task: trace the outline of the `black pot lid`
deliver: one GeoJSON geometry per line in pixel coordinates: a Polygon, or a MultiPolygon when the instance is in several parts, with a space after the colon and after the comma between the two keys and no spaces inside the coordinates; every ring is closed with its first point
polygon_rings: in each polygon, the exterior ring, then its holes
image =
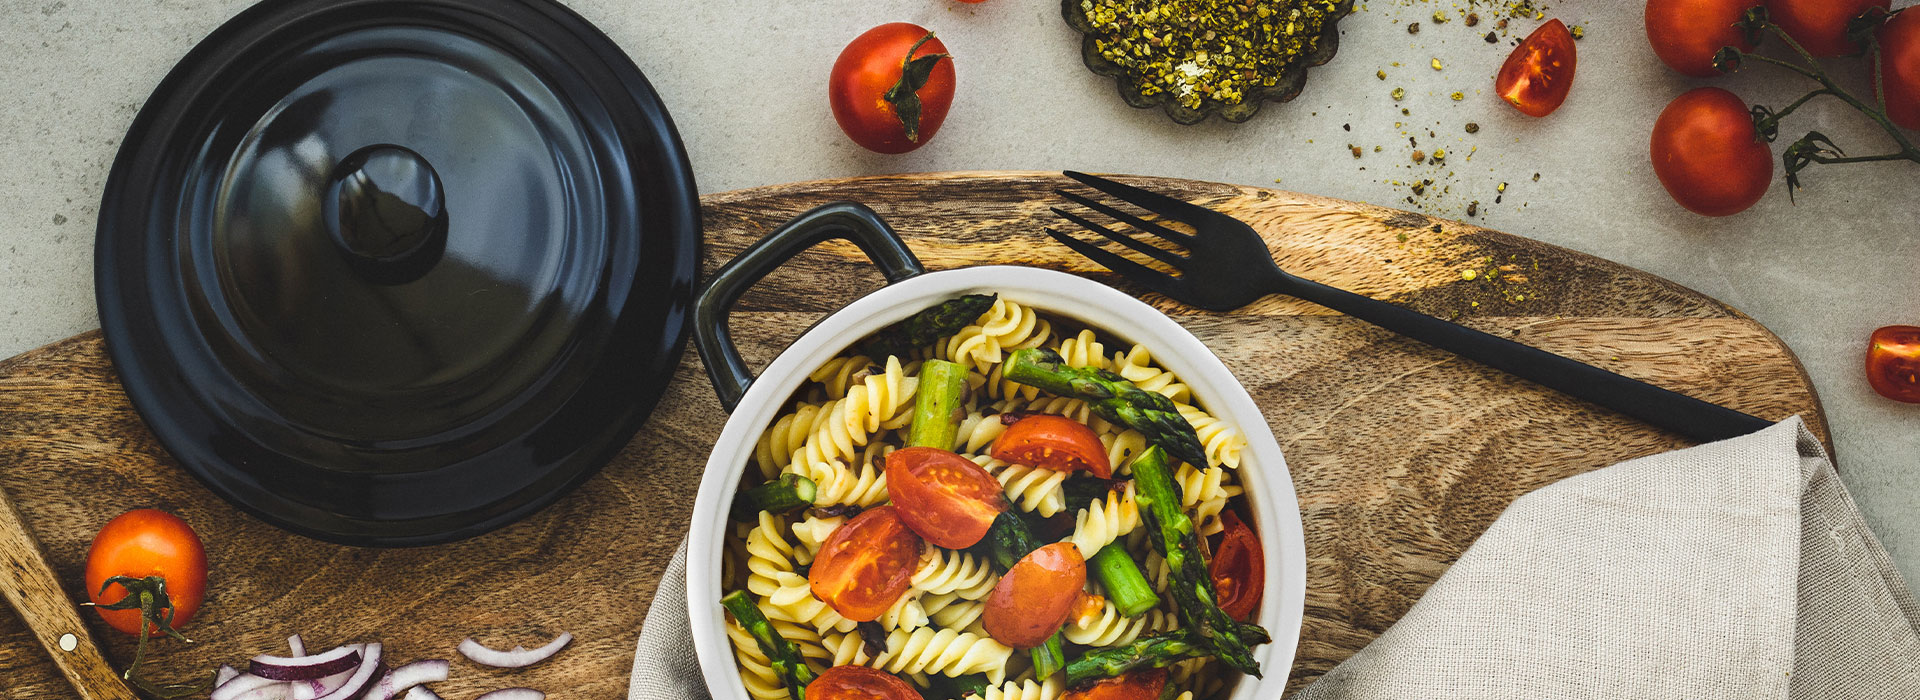
{"type": "Polygon", "coordinates": [[[436,543],[478,534],[531,513],[585,480],[631,438],[663,392],[682,348],[699,247],[699,204],[686,157],[664,108],[637,68],[610,40],[581,18],[550,0],[269,0],[245,11],[205,39],[164,80],[137,116],[109,176],[97,232],[96,286],[107,347],[135,408],[180,464],[234,504],[287,529],[338,543],[390,546],[436,543]]]}

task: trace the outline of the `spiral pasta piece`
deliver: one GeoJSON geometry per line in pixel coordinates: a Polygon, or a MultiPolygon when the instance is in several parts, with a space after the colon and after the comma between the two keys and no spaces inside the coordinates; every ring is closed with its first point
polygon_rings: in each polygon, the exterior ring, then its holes
{"type": "Polygon", "coordinates": [[[871,359],[863,355],[834,357],[807,376],[809,380],[819,384],[824,388],[826,396],[831,399],[839,399],[846,395],[850,387],[860,382],[872,373],[880,370],[871,359]]]}
{"type": "Polygon", "coordinates": [[[956,443],[952,451],[966,454],[979,453],[991,445],[1008,428],[999,414],[975,412],[969,413],[962,421],[957,431],[956,443]]]}
{"type": "Polygon", "coordinates": [[[1009,380],[1004,377],[1005,362],[996,362],[987,367],[979,368],[969,376],[980,376],[979,386],[984,387],[988,396],[994,399],[1013,399],[1032,400],[1038,398],[1040,390],[1036,387],[1009,380]]]}
{"type": "Polygon", "coordinates": [[[1144,633],[1154,633],[1171,631],[1178,628],[1177,616],[1167,611],[1155,609],[1133,618],[1123,617],[1111,601],[1105,601],[1099,613],[1072,620],[1062,631],[1067,640],[1076,644],[1098,647],[1115,646],[1129,644],[1144,633]]]}
{"type": "Polygon", "coordinates": [[[869,462],[855,469],[837,461],[789,464],[788,470],[806,477],[816,484],[815,505],[839,505],[846,504],[870,507],[885,502],[888,498],[886,477],[883,468],[869,462]]]}
{"type": "Polygon", "coordinates": [[[921,603],[920,597],[917,592],[910,590],[898,598],[876,621],[886,630],[912,630],[925,627],[930,623],[929,615],[921,603]]]}
{"type": "Polygon", "coordinates": [[[967,600],[982,600],[990,593],[999,578],[987,563],[968,553],[930,546],[923,554],[921,561],[910,579],[910,591],[934,595],[957,593],[967,600]]]}
{"type": "Polygon", "coordinates": [[[1065,690],[1062,679],[1062,674],[1055,674],[1040,682],[1028,679],[989,686],[978,700],[1056,700],[1062,696],[1065,690]]]}
{"type": "Polygon", "coordinates": [[[858,634],[827,634],[822,642],[833,655],[833,666],[858,664],[897,674],[928,673],[952,677],[972,673],[984,673],[990,683],[999,683],[1005,680],[1006,665],[1013,649],[990,638],[955,630],[926,627],[910,631],[892,630],[885,641],[886,651],[877,656],[869,656],[858,634]]]}
{"type": "Polygon", "coordinates": [[[781,621],[808,626],[822,634],[851,632],[858,624],[847,619],[830,606],[812,595],[806,577],[795,573],[787,573],[777,576],[775,592],[764,597],[761,607],[768,620],[781,621]]]}
{"type": "Polygon", "coordinates": [[[1075,529],[1069,539],[1085,558],[1091,559],[1099,550],[1137,528],[1140,523],[1139,507],[1135,498],[1135,486],[1130,480],[1122,490],[1094,501],[1077,515],[1075,529]]]}
{"type": "Polygon", "coordinates": [[[964,599],[957,592],[938,595],[929,595],[922,599],[923,608],[928,612],[932,623],[946,629],[965,630],[981,618],[984,611],[984,601],[964,599]]]}
{"type": "Polygon", "coordinates": [[[1134,458],[1146,449],[1147,444],[1144,435],[1137,430],[1127,429],[1119,431],[1107,431],[1099,433],[1099,437],[1106,451],[1109,462],[1114,472],[1118,474],[1131,474],[1131,464],[1134,458]]]}
{"type": "Polygon", "coordinates": [[[1194,428],[1201,442],[1203,451],[1210,465],[1237,469],[1240,464],[1240,454],[1248,442],[1238,429],[1193,406],[1183,403],[1176,403],[1176,409],[1194,428]]]}
{"type": "Polygon", "coordinates": [[[1075,337],[1063,339],[1058,347],[1057,352],[1069,366],[1078,368],[1091,367],[1104,369],[1112,366],[1104,354],[1104,347],[1096,338],[1095,334],[1090,330],[1082,330],[1075,337]]]}
{"type": "Polygon", "coordinates": [[[821,406],[802,402],[797,404],[793,412],[783,415],[763,434],[755,449],[755,461],[762,478],[770,480],[776,478],[783,468],[791,463],[794,453],[804,445],[810,435],[821,406]]]}
{"type": "Polygon", "coordinates": [[[1007,497],[1014,505],[1024,511],[1033,512],[1048,518],[1065,509],[1065,497],[1064,484],[1067,472],[1013,464],[984,455],[968,455],[968,459],[976,463],[995,477],[1000,482],[1007,497]]]}
{"type": "Polygon", "coordinates": [[[897,357],[890,357],[884,370],[873,374],[851,387],[843,398],[827,403],[815,413],[804,442],[789,460],[789,464],[807,464],[837,460],[853,464],[859,457],[857,448],[866,445],[871,434],[882,429],[898,428],[911,419],[910,407],[918,385],[918,378],[908,375],[897,357]]]}
{"type": "Polygon", "coordinates": [[[1186,688],[1194,697],[1219,697],[1233,676],[1219,668],[1210,656],[1179,661],[1168,667],[1172,683],[1186,688]]]}
{"type": "Polygon", "coordinates": [[[1142,389],[1161,394],[1176,402],[1191,402],[1191,389],[1171,372],[1163,370],[1152,364],[1151,354],[1144,346],[1134,345],[1125,353],[1115,353],[1112,362],[1112,370],[1142,389]]]}
{"type": "Polygon", "coordinates": [[[1155,591],[1164,594],[1168,589],[1171,582],[1171,567],[1157,551],[1149,551],[1142,561],[1143,573],[1155,591]]]}
{"type": "Polygon", "coordinates": [[[771,595],[780,587],[777,579],[782,574],[791,574],[795,569],[795,547],[784,536],[784,526],[780,518],[762,510],[758,518],[758,524],[747,536],[746,542],[748,577],[748,589],[752,594],[764,596],[771,595]]]}
{"type": "Polygon", "coordinates": [[[810,516],[792,524],[791,529],[794,534],[794,541],[798,545],[794,552],[796,563],[804,565],[811,563],[826,540],[840,525],[844,524],[846,517],[842,516],[827,518],[819,518],[810,516]]]}
{"type": "Polygon", "coordinates": [[[750,696],[758,700],[788,700],[789,694],[781,678],[771,667],[770,662],[753,637],[736,622],[729,620],[725,623],[727,635],[734,649],[736,659],[739,665],[741,679],[750,696]]]}

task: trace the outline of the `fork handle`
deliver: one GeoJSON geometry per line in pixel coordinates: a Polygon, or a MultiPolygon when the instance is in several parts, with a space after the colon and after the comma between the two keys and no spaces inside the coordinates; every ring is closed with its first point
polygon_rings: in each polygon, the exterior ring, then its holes
{"type": "Polygon", "coordinates": [[[1402,335],[1685,436],[1699,442],[1712,442],[1755,432],[1774,424],[1758,417],[1710,403],[1517,342],[1314,281],[1288,276],[1277,291],[1311,301],[1402,335]]]}

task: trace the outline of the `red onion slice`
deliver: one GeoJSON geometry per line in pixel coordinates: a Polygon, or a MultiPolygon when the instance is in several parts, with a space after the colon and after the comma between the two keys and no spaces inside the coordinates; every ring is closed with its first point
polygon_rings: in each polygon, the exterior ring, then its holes
{"type": "Polygon", "coordinates": [[[475,700],[544,700],[545,696],[542,692],[534,689],[522,687],[516,687],[491,691],[480,696],[475,700]]]}
{"type": "Polygon", "coordinates": [[[378,643],[368,643],[364,648],[360,658],[360,665],[345,683],[321,696],[316,700],[344,700],[355,697],[374,677],[380,666],[382,644],[378,643]]]}
{"type": "Polygon", "coordinates": [[[217,669],[214,681],[214,687],[217,688],[225,684],[241,674],[238,670],[229,665],[223,664],[217,669]]]}
{"type": "MultiPolygon", "coordinates": [[[[318,679],[294,682],[294,686],[291,696],[292,700],[313,700],[345,684],[358,669],[356,668],[337,674],[318,679]]],[[[364,645],[352,645],[358,650],[364,651],[364,645]]]]}
{"type": "Polygon", "coordinates": [[[350,646],[342,646],[317,655],[290,657],[280,657],[268,655],[254,656],[249,662],[249,674],[280,681],[306,680],[324,677],[354,668],[362,663],[361,654],[350,646]]]}
{"type": "Polygon", "coordinates": [[[518,646],[509,651],[501,651],[486,647],[471,638],[464,639],[457,648],[459,652],[474,662],[482,665],[500,668],[520,668],[540,662],[552,656],[571,641],[573,635],[564,632],[544,646],[531,650],[518,646]]]}
{"type": "Polygon", "coordinates": [[[448,661],[435,659],[418,661],[398,667],[385,674],[367,690],[364,696],[365,700],[390,700],[401,691],[418,686],[423,683],[444,681],[448,678],[450,665],[448,661]]]}
{"type": "Polygon", "coordinates": [[[414,686],[403,696],[403,700],[443,700],[443,698],[424,686],[414,686]]]}
{"type": "Polygon", "coordinates": [[[288,639],[288,643],[290,650],[290,655],[294,657],[306,656],[304,643],[300,635],[296,633],[292,635],[288,639]]]}
{"type": "Polygon", "coordinates": [[[234,700],[242,695],[265,686],[273,685],[279,682],[272,679],[264,678],[250,674],[242,673],[225,683],[221,684],[211,692],[209,700],[234,700]]]}
{"type": "Polygon", "coordinates": [[[235,696],[233,700],[290,700],[291,683],[276,681],[250,690],[235,696]]]}

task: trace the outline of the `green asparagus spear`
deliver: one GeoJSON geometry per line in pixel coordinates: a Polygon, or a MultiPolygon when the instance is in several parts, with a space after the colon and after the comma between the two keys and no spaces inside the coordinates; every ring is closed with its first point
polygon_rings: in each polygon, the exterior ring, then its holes
{"type": "Polygon", "coordinates": [[[803,659],[797,645],[782,638],[748,595],[743,591],[734,591],[722,598],[721,602],[734,616],[737,621],[755,638],[761,650],[767,657],[772,668],[786,685],[792,700],[805,700],[805,689],[816,677],[803,659]]]}
{"type": "Polygon", "coordinates": [[[1151,542],[1167,561],[1172,579],[1169,589],[1173,593],[1183,628],[1195,637],[1195,641],[1210,649],[1223,661],[1235,669],[1258,678],[1262,674],[1241,632],[1241,625],[1220,609],[1216,592],[1201,549],[1195,525],[1182,509],[1180,493],[1165,452],[1153,445],[1143,452],[1132,464],[1140,512],[1151,542]]]}
{"type": "Polygon", "coordinates": [[[1031,650],[1034,677],[1042,679],[1050,677],[1064,668],[1067,663],[1064,652],[1064,635],[1057,630],[1044,644],[1031,650]]]}
{"type": "Polygon", "coordinates": [[[1074,513],[1090,508],[1092,501],[1109,497],[1112,493],[1124,489],[1126,479],[1102,479],[1085,472],[1076,472],[1063,481],[1061,487],[1064,494],[1065,507],[1063,512],[1074,513]]]}
{"type": "Polygon", "coordinates": [[[988,683],[984,674],[968,674],[951,677],[940,674],[930,674],[928,677],[929,687],[925,696],[926,700],[963,700],[969,696],[984,697],[990,684],[988,683]]]}
{"type": "Polygon", "coordinates": [[[1108,598],[1122,616],[1132,617],[1142,614],[1158,604],[1159,598],[1145,578],[1139,566],[1127,552],[1123,543],[1114,542],[1101,549],[1090,562],[1092,572],[1105,589],[1108,598]]]}
{"type": "Polygon", "coordinates": [[[1094,680],[1119,676],[1137,668],[1163,668],[1181,660],[1209,656],[1209,650],[1182,631],[1167,635],[1142,637],[1127,645],[1093,650],[1065,666],[1066,685],[1072,687],[1094,680]]]}
{"type": "Polygon", "coordinates": [[[738,493],[735,499],[731,513],[733,520],[745,522],[754,520],[760,511],[768,511],[779,514],[812,505],[817,493],[817,485],[806,477],[792,473],[784,473],[777,479],[738,493]]]}
{"type": "Polygon", "coordinates": [[[862,345],[862,351],[871,357],[882,358],[892,355],[904,357],[914,349],[924,346],[943,336],[950,335],[966,327],[992,306],[998,296],[973,294],[955,298],[921,311],[906,320],[885,328],[871,336],[862,345]]]}
{"type": "Polygon", "coordinates": [[[1141,389],[1119,375],[1104,369],[1071,367],[1055,352],[1040,347],[1013,351],[1005,362],[1003,376],[1012,381],[1036,387],[1056,395],[1086,400],[1092,412],[1105,419],[1140,431],[1151,444],[1160,446],[1179,460],[1196,465],[1207,464],[1196,430],[1179,413],[1171,400],[1159,394],[1141,389]]]}
{"type": "Polygon", "coordinates": [[[967,370],[959,364],[930,358],[921,365],[908,441],[909,446],[935,447],[944,450],[952,449],[958,436],[958,425],[964,417],[961,405],[966,389],[967,370]]]}

